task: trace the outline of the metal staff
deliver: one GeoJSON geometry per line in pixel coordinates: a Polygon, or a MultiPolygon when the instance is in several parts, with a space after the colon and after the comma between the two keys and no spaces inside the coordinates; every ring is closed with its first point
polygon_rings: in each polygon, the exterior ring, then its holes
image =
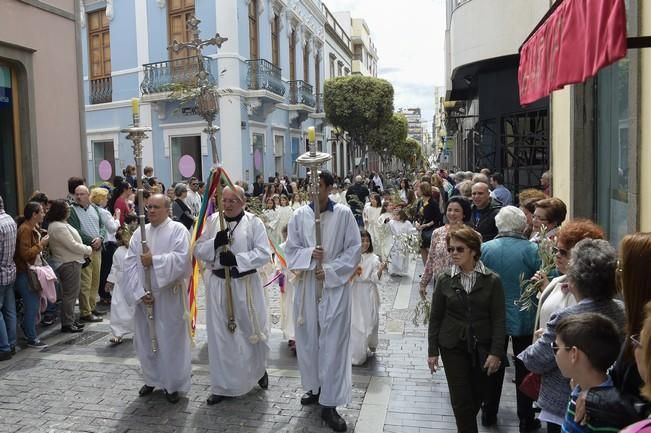
{"type": "MultiPolygon", "coordinates": [[[[309,127],[308,131],[309,151],[298,157],[296,162],[300,165],[304,166],[310,170],[309,185],[309,189],[313,203],[315,218],[315,247],[321,247],[322,239],[320,223],[319,182],[318,168],[333,157],[329,154],[316,151],[315,134],[315,127],[309,127]]],[[[323,281],[316,279],[316,288],[317,298],[320,303],[322,295],[323,287],[323,281]]],[[[316,270],[322,270],[322,261],[318,260],[316,264],[316,270]]]]}
{"type": "MultiPolygon", "coordinates": [[[[136,166],[138,211],[138,215],[141,237],[141,245],[143,254],[149,253],[149,249],[146,238],[146,229],[143,192],[142,175],[142,158],[143,146],[142,141],[148,138],[146,132],[151,132],[152,127],[139,127],[139,103],[137,98],[132,98],[132,105],[133,127],[122,129],[121,133],[128,133],[127,138],[133,142],[132,147],[136,166]]],[[[154,354],[158,351],[158,347],[154,317],[153,304],[147,304],[146,309],[149,335],[151,344],[151,349],[154,354]]],[[[144,267],[144,288],[146,295],[153,297],[151,289],[151,267],[144,267]]]]}

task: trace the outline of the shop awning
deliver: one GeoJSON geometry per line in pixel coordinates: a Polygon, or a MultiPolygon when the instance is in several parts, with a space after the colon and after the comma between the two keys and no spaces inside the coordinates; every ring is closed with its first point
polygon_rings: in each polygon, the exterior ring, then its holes
{"type": "Polygon", "coordinates": [[[593,76],[602,68],[624,57],[627,49],[626,26],[626,13],[624,0],[558,0],[520,47],[520,57],[518,74],[520,101],[522,105],[529,104],[568,84],[580,83],[593,76]]]}

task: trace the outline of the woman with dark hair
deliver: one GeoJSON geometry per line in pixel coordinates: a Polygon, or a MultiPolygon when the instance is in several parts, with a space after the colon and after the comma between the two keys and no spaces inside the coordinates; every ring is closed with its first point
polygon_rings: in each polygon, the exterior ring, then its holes
{"type": "Polygon", "coordinates": [[[172,203],[172,219],[181,223],[189,230],[191,230],[195,222],[195,218],[192,214],[192,211],[185,201],[188,194],[188,189],[185,183],[179,183],[174,187],[175,199],[172,203]]]}
{"type": "Polygon", "coordinates": [[[48,346],[37,337],[36,325],[39,314],[40,300],[40,294],[33,291],[30,287],[28,277],[29,266],[42,264],[40,258],[43,250],[49,243],[49,235],[41,236],[38,228],[44,217],[43,209],[39,203],[33,202],[28,202],[24,209],[23,216],[18,219],[17,244],[14,258],[16,266],[16,273],[15,290],[23,300],[23,315],[21,326],[27,339],[28,347],[43,349],[48,346]]]}
{"type": "MultiPolygon", "coordinates": [[[[644,418],[649,415],[649,386],[644,387],[648,393],[642,396],[641,391],[645,383],[635,363],[635,341],[640,341],[645,314],[645,307],[651,300],[651,280],[648,274],[648,269],[651,262],[651,233],[634,233],[624,237],[620,244],[620,258],[617,270],[617,280],[623,297],[626,314],[626,338],[621,348],[618,358],[609,372],[614,387],[602,388],[592,388],[584,391],[577,402],[577,419],[582,420],[584,412],[590,420],[606,417],[612,423],[616,424],[621,428],[630,423],[644,418]],[[584,406],[585,412],[581,411],[584,406]],[[580,404],[582,399],[584,404],[580,404]]],[[[651,323],[647,315],[647,322],[651,323]]]]}
{"type": "Polygon", "coordinates": [[[128,197],[132,190],[130,184],[127,182],[123,182],[114,188],[106,207],[109,212],[116,215],[119,219],[119,224],[123,226],[125,217],[129,212],[129,208],[127,202],[128,197]]]}
{"type": "Polygon", "coordinates": [[[449,199],[446,211],[447,224],[434,230],[432,234],[431,242],[425,266],[420,283],[420,291],[421,297],[425,298],[428,285],[433,277],[437,277],[439,273],[450,267],[452,263],[451,257],[447,250],[447,234],[451,231],[462,227],[470,220],[471,212],[471,206],[469,200],[460,196],[454,196],[449,199]]]}
{"type": "Polygon", "coordinates": [[[556,339],[556,325],[562,318],[586,312],[600,313],[613,320],[621,330],[625,325],[625,314],[621,302],[613,299],[617,292],[615,278],[617,258],[615,249],[605,240],[583,239],[576,244],[572,250],[567,275],[570,290],[576,299],[576,304],[552,314],[546,325],[543,335],[517,356],[528,370],[541,376],[541,385],[537,402],[541,410],[539,418],[547,423],[547,433],[560,433],[571,391],[569,380],[562,375],[556,363],[555,355],[551,345],[556,339]]]}
{"type": "Polygon", "coordinates": [[[536,242],[540,242],[541,229],[544,227],[545,231],[544,237],[548,239],[555,237],[560,227],[566,217],[567,211],[565,203],[557,198],[554,197],[540,200],[535,203],[535,209],[532,216],[532,234],[531,241],[536,242]]]}
{"type": "Polygon", "coordinates": [[[84,245],[78,232],[67,221],[70,211],[70,205],[64,200],[54,200],[46,217],[50,221],[49,232],[49,247],[51,254],[51,260],[61,264],[56,270],[61,286],[62,301],[61,308],[61,318],[62,332],[76,333],[83,331],[83,325],[74,319],[74,307],[79,294],[80,287],[81,269],[86,257],[92,255],[92,247],[84,245]]]}
{"type": "Polygon", "coordinates": [[[467,226],[449,232],[446,237],[447,246],[454,266],[438,275],[432,302],[428,333],[428,365],[432,373],[437,372],[439,354],[442,359],[458,433],[478,433],[476,420],[486,389],[488,377],[498,371],[505,356],[505,323],[504,294],[500,278],[482,264],[480,259],[482,239],[479,233],[467,226]]]}
{"type": "Polygon", "coordinates": [[[373,253],[373,246],[372,239],[368,231],[360,230],[362,255],[360,262],[353,276],[350,288],[352,301],[351,332],[350,342],[352,361],[352,365],[360,365],[365,363],[368,355],[368,350],[374,355],[378,342],[379,315],[380,301],[378,284],[386,265],[380,262],[379,257],[373,253]]]}
{"type": "Polygon", "coordinates": [[[439,205],[437,200],[433,195],[433,191],[429,182],[424,181],[419,184],[420,197],[416,207],[416,227],[419,231],[421,236],[421,246],[420,251],[422,260],[424,266],[426,263],[429,249],[431,244],[432,234],[434,230],[442,225],[442,216],[439,209],[439,205]]]}

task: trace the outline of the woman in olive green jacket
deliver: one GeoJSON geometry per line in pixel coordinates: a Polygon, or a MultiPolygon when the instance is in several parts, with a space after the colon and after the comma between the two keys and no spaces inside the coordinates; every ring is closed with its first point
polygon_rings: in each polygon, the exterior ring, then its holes
{"type": "Polygon", "coordinates": [[[458,433],[474,433],[478,431],[476,417],[481,405],[487,376],[496,372],[505,358],[505,305],[503,288],[499,276],[485,267],[479,259],[481,255],[481,235],[472,229],[465,227],[449,233],[446,240],[454,265],[438,277],[433,296],[428,335],[428,365],[433,374],[437,371],[439,354],[444,366],[457,426],[458,433]]]}

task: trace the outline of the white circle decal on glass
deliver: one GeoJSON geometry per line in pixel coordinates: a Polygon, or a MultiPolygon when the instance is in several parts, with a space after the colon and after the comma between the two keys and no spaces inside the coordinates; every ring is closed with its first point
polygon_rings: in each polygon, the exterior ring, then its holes
{"type": "Polygon", "coordinates": [[[194,159],[189,155],[183,155],[179,160],[178,166],[180,174],[184,177],[188,178],[192,176],[195,172],[196,166],[194,159]]]}
{"type": "Polygon", "coordinates": [[[110,162],[106,160],[101,160],[98,166],[98,171],[100,179],[105,181],[110,179],[110,178],[112,174],[112,167],[110,162]]]}

